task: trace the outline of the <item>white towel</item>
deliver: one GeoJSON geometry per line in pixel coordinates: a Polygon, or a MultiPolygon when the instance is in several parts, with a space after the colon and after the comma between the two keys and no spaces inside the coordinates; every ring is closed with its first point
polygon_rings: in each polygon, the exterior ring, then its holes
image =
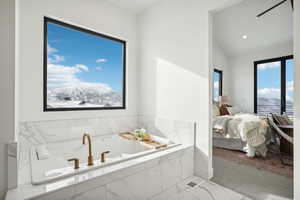
{"type": "Polygon", "coordinates": [[[161,144],[170,144],[170,139],[164,138],[159,137],[154,135],[151,135],[151,139],[161,144]]]}
{"type": "Polygon", "coordinates": [[[46,146],[47,145],[40,145],[36,147],[36,152],[39,160],[44,160],[49,158],[50,156],[50,154],[46,146]]]}

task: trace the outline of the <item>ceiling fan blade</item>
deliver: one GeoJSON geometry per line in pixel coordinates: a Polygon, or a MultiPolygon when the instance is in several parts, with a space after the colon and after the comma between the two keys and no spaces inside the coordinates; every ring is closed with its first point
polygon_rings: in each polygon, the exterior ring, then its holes
{"type": "Polygon", "coordinates": [[[287,1],[288,0],[284,0],[276,4],[270,8],[257,15],[256,17],[260,17],[270,11],[279,6],[287,1]]]}

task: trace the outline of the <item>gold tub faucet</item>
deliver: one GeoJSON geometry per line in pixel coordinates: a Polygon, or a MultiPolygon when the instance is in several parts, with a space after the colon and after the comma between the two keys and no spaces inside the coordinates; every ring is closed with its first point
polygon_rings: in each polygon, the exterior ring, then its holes
{"type": "Polygon", "coordinates": [[[83,144],[86,144],[86,137],[88,140],[89,153],[88,158],[88,166],[92,166],[93,164],[92,148],[91,142],[91,138],[89,134],[85,133],[83,136],[83,144]]]}
{"type": "Polygon", "coordinates": [[[101,162],[104,163],[106,159],[105,160],[105,155],[111,152],[109,151],[104,151],[106,152],[102,152],[101,155],[101,162]]]}
{"type": "Polygon", "coordinates": [[[79,169],[79,159],[77,158],[71,158],[73,159],[68,159],[69,163],[70,161],[74,161],[74,169],[79,169]]]}

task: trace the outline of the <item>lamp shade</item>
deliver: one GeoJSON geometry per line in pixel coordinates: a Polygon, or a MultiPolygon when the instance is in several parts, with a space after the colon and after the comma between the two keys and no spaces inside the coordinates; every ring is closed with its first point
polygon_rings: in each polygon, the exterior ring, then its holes
{"type": "Polygon", "coordinates": [[[229,104],[229,97],[227,96],[219,96],[219,103],[220,105],[229,104]]]}

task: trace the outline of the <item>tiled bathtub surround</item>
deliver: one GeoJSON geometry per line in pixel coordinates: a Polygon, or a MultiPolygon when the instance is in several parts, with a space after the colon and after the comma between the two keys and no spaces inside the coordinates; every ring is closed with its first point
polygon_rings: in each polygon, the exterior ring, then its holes
{"type": "Polygon", "coordinates": [[[64,144],[81,143],[83,133],[89,133],[93,137],[100,137],[117,134],[124,131],[130,131],[141,127],[146,128],[149,133],[168,138],[175,142],[187,145],[193,145],[194,129],[194,124],[191,122],[187,122],[158,118],[151,116],[120,116],[118,117],[112,117],[83,119],[63,120],[45,121],[21,122],[19,127],[20,131],[19,138],[19,162],[18,181],[19,185],[31,183],[29,159],[29,154],[31,147],[41,144],[45,144],[54,147],[59,147],[63,153],[68,153],[63,151],[64,144]]]}
{"type": "Polygon", "coordinates": [[[105,199],[116,200],[125,195],[129,199],[145,199],[160,193],[164,191],[193,174],[193,143],[194,132],[193,123],[177,121],[146,116],[124,116],[120,117],[66,120],[49,121],[21,122],[19,128],[20,132],[19,136],[18,189],[8,191],[8,199],[30,199],[34,198],[39,199],[105,199]],[[175,142],[185,144],[178,147],[118,164],[77,175],[54,182],[37,186],[33,186],[31,182],[30,163],[29,154],[31,147],[42,144],[60,147],[64,153],[62,144],[80,143],[83,133],[88,132],[93,137],[102,137],[111,135],[115,135],[123,131],[129,131],[141,127],[146,128],[149,133],[169,138],[175,142]],[[126,188],[122,190],[118,188],[126,188]]]}
{"type": "Polygon", "coordinates": [[[8,192],[7,200],[40,199],[49,199],[53,200],[58,199],[74,199],[78,200],[89,199],[118,200],[146,200],[168,190],[185,179],[193,175],[193,147],[187,147],[183,145],[177,147],[128,161],[122,163],[91,171],[87,173],[80,174],[55,182],[38,186],[26,185],[19,186],[19,188],[8,192]]]}

